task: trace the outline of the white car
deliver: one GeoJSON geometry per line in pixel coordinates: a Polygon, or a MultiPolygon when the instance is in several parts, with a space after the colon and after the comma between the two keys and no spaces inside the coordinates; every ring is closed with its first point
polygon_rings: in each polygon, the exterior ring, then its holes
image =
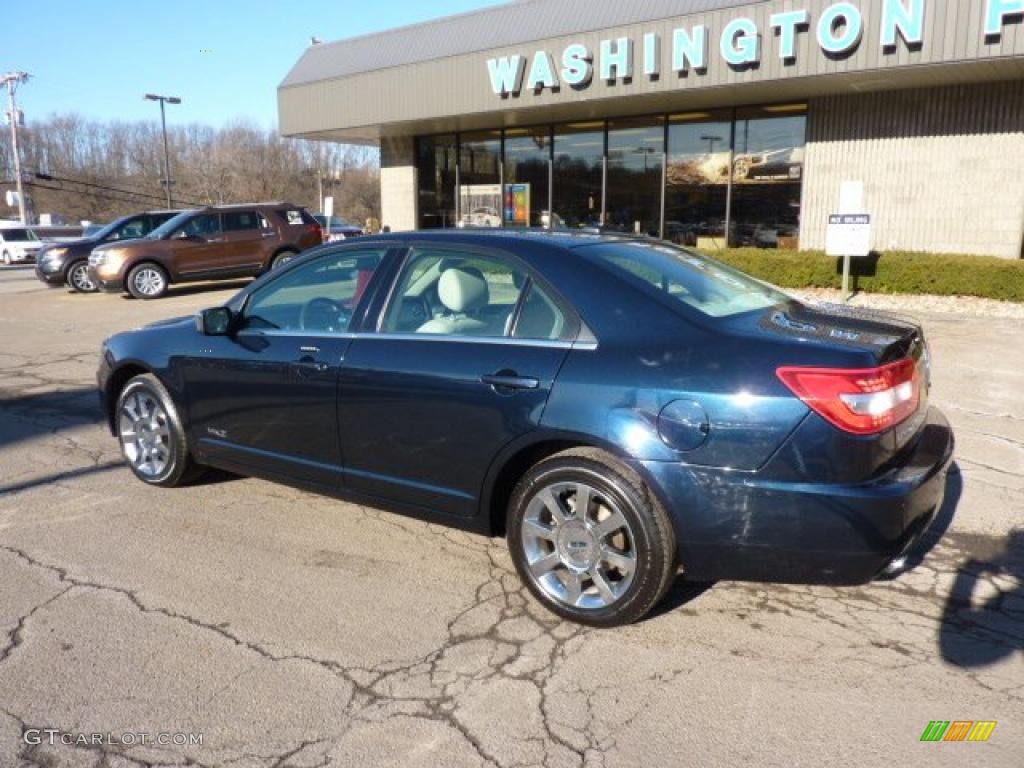
{"type": "Polygon", "coordinates": [[[21,226],[0,228],[0,259],[4,265],[25,262],[34,262],[36,254],[43,244],[31,229],[21,226]]]}
{"type": "Polygon", "coordinates": [[[469,213],[463,215],[463,219],[459,224],[460,227],[501,227],[501,217],[496,209],[488,207],[479,207],[474,209],[469,213]]]}

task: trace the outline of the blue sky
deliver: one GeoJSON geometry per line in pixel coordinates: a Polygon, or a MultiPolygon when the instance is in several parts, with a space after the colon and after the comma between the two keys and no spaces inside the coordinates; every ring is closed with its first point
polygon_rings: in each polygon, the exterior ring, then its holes
{"type": "Polygon", "coordinates": [[[19,104],[29,121],[57,113],[74,112],[99,120],[150,120],[158,116],[158,105],[142,100],[147,91],[182,97],[183,105],[168,107],[168,122],[222,124],[242,117],[268,128],[276,125],[276,88],[314,36],[329,41],[498,4],[500,0],[383,0],[376,2],[340,2],[336,0],[89,0],[34,0],[5,3],[0,40],[0,73],[18,69],[30,72],[34,79],[19,89],[19,104]]]}

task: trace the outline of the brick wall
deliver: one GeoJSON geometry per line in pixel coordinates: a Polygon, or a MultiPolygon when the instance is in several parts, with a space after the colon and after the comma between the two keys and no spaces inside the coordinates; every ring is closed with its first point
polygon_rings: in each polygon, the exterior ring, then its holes
{"type": "Polygon", "coordinates": [[[837,208],[840,183],[844,180],[863,180],[865,189],[865,206],[873,218],[873,246],[879,250],[893,249],[965,253],[1021,258],[1024,238],[1024,82],[1016,81],[823,97],[811,101],[801,219],[801,248],[824,248],[827,215],[837,208]]]}

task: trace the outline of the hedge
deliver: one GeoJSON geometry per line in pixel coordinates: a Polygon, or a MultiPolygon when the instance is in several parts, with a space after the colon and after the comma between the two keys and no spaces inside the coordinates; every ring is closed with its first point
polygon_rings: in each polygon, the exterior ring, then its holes
{"type": "MultiPolygon", "coordinates": [[[[973,296],[1024,303],[1024,261],[981,256],[890,251],[865,258],[852,260],[851,285],[859,291],[896,294],[924,294],[973,296]]],[[[785,288],[841,288],[842,260],[827,256],[821,251],[786,251],[751,248],[704,251],[709,255],[758,278],[785,288]]]]}

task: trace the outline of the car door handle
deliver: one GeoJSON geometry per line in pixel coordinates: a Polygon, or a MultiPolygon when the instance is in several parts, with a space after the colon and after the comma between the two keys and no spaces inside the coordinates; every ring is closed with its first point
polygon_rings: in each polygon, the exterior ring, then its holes
{"type": "Polygon", "coordinates": [[[485,375],[481,377],[481,382],[497,389],[528,390],[538,389],[540,385],[539,379],[532,377],[500,373],[499,374],[485,375]]]}
{"type": "Polygon", "coordinates": [[[330,367],[329,363],[314,359],[311,355],[307,355],[291,363],[291,367],[300,375],[307,373],[322,373],[328,371],[330,367]]]}

